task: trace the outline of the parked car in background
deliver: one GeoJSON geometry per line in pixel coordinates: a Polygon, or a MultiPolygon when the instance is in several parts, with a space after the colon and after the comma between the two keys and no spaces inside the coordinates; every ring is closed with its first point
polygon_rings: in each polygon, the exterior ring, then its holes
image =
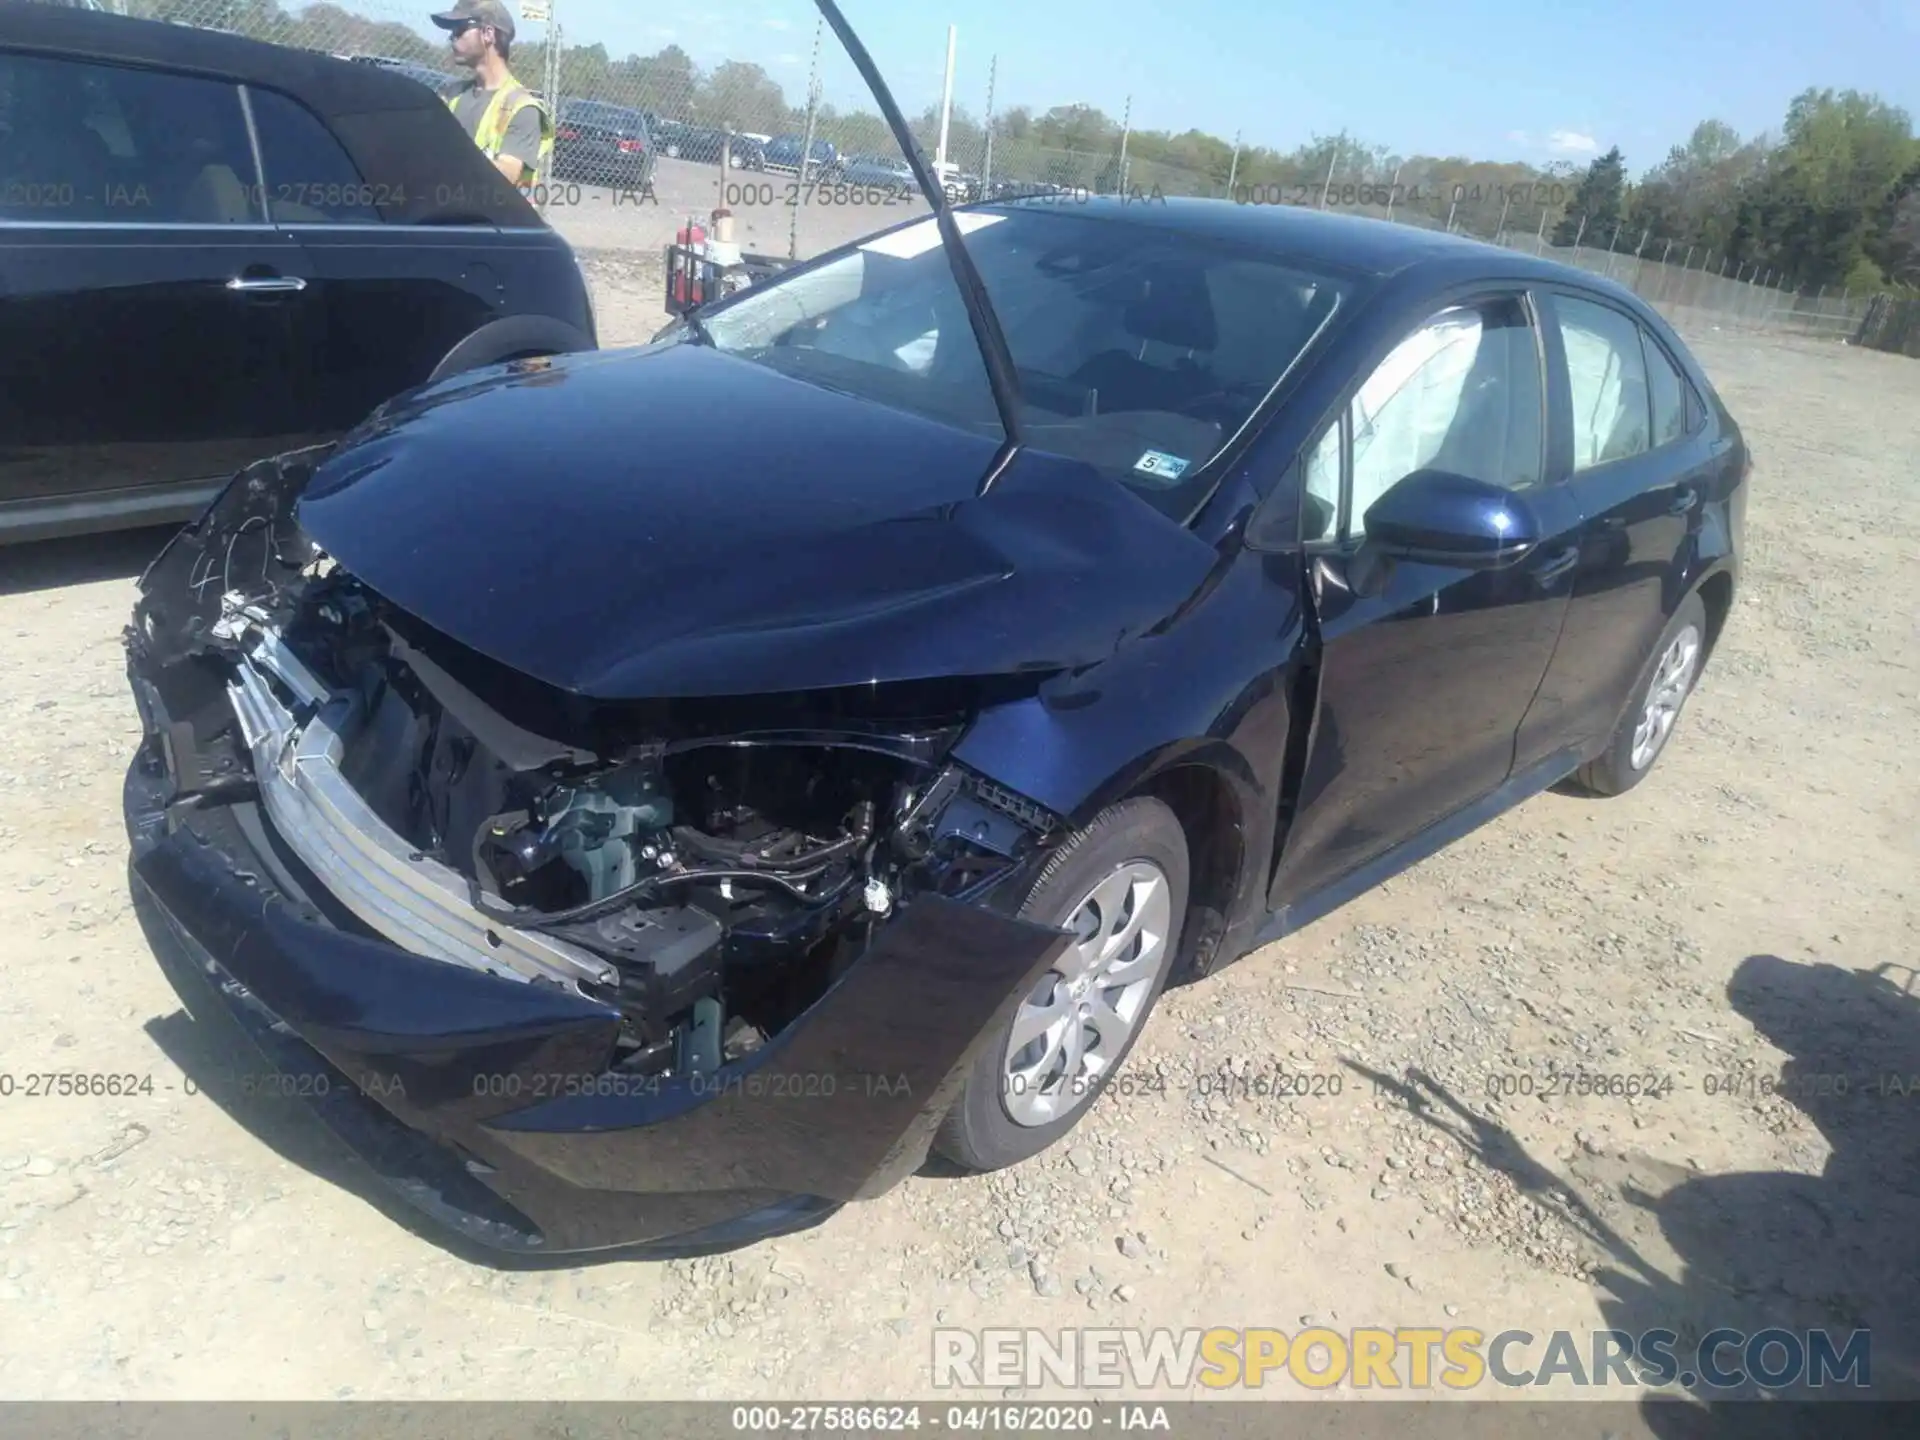
{"type": "Polygon", "coordinates": [[[1004,177],[996,177],[986,188],[986,199],[1007,200],[1043,196],[1061,196],[1070,194],[1091,195],[1089,191],[1070,191],[1068,187],[1053,182],[1004,177]]]}
{"type": "Polygon", "coordinates": [[[682,121],[661,119],[655,122],[655,134],[660,153],[667,157],[701,163],[720,164],[723,154],[729,154],[733,169],[764,169],[764,147],[755,139],[716,128],[682,121]]]}
{"type": "Polygon", "coordinates": [[[916,183],[909,166],[903,158],[869,155],[847,155],[839,158],[823,177],[825,183],[865,187],[883,187],[895,191],[903,190],[917,196],[916,183]]]}
{"type": "Polygon", "coordinates": [[[249,1036],[412,1201],[473,1240],[543,1255],[640,1241],[716,1247],[798,1228],[914,1174],[932,1149],[966,1171],[1012,1166],[1062,1140],[1116,1080],[1169,980],[1202,976],[1327,913],[1554,784],[1617,795],[1651,773],[1735,604],[1750,459],[1738,425],[1677,333],[1640,298],[1595,274],[1444,233],[1292,207],[1106,199],[979,205],[954,214],[955,252],[929,217],[864,238],[711,305],[642,347],[429,387],[392,403],[347,441],[261,465],[148,572],[128,644],[145,737],[125,789],[138,905],[188,1008],[249,1036]],[[229,596],[195,582],[215,568],[244,577],[229,596]]]}
{"type": "Polygon", "coordinates": [[[979,177],[962,169],[955,161],[934,162],[931,167],[945,193],[950,204],[959,205],[983,199],[979,177]]]}
{"type": "Polygon", "coordinates": [[[200,511],[236,469],[265,454],[344,433],[388,397],[426,382],[503,360],[594,348],[595,328],[587,287],[570,248],[480,154],[445,105],[421,85],[388,70],[190,27],[50,6],[0,5],[0,221],[0,541],[183,520],[200,511]]]}
{"type": "Polygon", "coordinates": [[[651,183],[656,161],[656,144],[643,111],[587,99],[565,98],[558,109],[553,164],[553,179],[623,189],[645,190],[651,183]]]}
{"type": "Polygon", "coordinates": [[[810,156],[809,176],[831,167],[838,158],[838,151],[830,141],[815,139],[808,151],[803,137],[795,135],[781,135],[768,142],[764,149],[766,170],[780,172],[797,172],[800,167],[803,151],[810,156]]]}

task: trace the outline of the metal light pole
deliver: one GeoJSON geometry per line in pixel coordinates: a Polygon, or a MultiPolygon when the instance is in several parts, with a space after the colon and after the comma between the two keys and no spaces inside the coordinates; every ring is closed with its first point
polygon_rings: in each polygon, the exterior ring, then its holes
{"type": "MultiPolygon", "coordinates": [[[[955,26],[949,24],[948,31],[945,67],[936,159],[936,171],[943,171],[946,161],[953,87],[957,31],[955,26]]],[[[940,177],[942,185],[946,184],[943,172],[940,177]]]]}
{"type": "Polygon", "coordinates": [[[1389,197],[1385,219],[1391,223],[1393,210],[1397,197],[1397,193],[1403,165],[1397,164],[1389,188],[1389,197]]]}
{"type": "Polygon", "coordinates": [[[1232,199],[1237,176],[1237,165],[1241,142],[1241,132],[1236,131],[1230,163],[1230,168],[1227,183],[1227,198],[1232,199]]]}
{"type": "Polygon", "coordinates": [[[1319,207],[1324,211],[1330,191],[1331,184],[1341,149],[1344,142],[1344,133],[1335,142],[1319,207]]]}
{"type": "MultiPolygon", "coordinates": [[[[548,114],[557,118],[560,110],[561,62],[562,31],[557,12],[557,0],[549,0],[546,6],[545,55],[543,91],[548,114]]],[[[553,188],[548,182],[550,177],[541,176],[537,194],[538,207],[544,215],[553,188]]]]}
{"type": "Polygon", "coordinates": [[[1130,138],[1130,123],[1131,95],[1126,100],[1123,115],[1123,130],[1120,147],[1116,180],[1116,191],[1123,195],[1127,192],[1128,151],[1130,138]]]}
{"type": "Polygon", "coordinates": [[[991,192],[994,128],[994,94],[997,75],[997,54],[990,59],[989,80],[987,94],[985,124],[985,142],[981,180],[981,191],[983,198],[991,192]]]}
{"type": "Polygon", "coordinates": [[[825,21],[824,15],[817,21],[808,86],[808,104],[802,148],[797,172],[799,183],[795,188],[794,201],[790,209],[789,259],[798,259],[797,221],[800,205],[805,201],[805,192],[820,93],[819,60],[825,21]]]}

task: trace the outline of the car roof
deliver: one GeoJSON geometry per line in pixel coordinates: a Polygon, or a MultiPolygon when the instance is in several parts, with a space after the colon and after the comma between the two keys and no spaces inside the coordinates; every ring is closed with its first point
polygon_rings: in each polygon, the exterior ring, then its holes
{"type": "Polygon", "coordinates": [[[1599,278],[1579,270],[1467,237],[1407,224],[1282,204],[1241,203],[1233,200],[1130,195],[1076,197],[1067,203],[1044,197],[1021,197],[995,201],[969,208],[1012,211],[1035,210],[1155,227],[1269,252],[1277,259],[1382,277],[1430,262],[1482,260],[1505,275],[1577,280],[1583,286],[1600,287],[1599,278]]]}
{"type": "Polygon", "coordinates": [[[196,71],[295,95],[323,117],[432,108],[443,103],[418,82],[381,64],[358,62],[199,27],[72,8],[33,4],[0,8],[0,40],[10,47],[84,59],[196,71]]]}

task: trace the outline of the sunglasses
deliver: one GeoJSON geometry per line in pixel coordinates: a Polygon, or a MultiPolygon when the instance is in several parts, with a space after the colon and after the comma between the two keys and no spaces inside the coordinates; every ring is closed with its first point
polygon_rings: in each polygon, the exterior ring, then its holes
{"type": "Polygon", "coordinates": [[[449,27],[449,35],[457,36],[478,28],[485,28],[485,23],[477,19],[468,18],[457,21],[449,27]]]}

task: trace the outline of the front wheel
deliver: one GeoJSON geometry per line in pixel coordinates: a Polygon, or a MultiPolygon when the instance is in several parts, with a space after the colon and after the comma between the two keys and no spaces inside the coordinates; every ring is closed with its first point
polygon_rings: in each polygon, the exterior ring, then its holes
{"type": "Polygon", "coordinates": [[[1019,1003],[984,1047],[933,1145],[942,1156],[969,1171],[990,1171],[1021,1162],[1048,1148],[1072,1129],[1125,1061],[1166,981],[1178,949],[1189,886],[1189,857],[1184,833],[1172,811],[1158,799],[1143,796],[1111,807],[1061,845],[1048,862],[1018,913],[1023,918],[1069,930],[1076,940],[1019,1003]]]}
{"type": "Polygon", "coordinates": [[[1645,779],[1666,747],[1698,679],[1706,652],[1706,621],[1704,605],[1697,595],[1688,595],[1665,627],[1641,676],[1633,697],[1604,753],[1575,773],[1575,782],[1594,796],[1619,796],[1645,779]]]}

